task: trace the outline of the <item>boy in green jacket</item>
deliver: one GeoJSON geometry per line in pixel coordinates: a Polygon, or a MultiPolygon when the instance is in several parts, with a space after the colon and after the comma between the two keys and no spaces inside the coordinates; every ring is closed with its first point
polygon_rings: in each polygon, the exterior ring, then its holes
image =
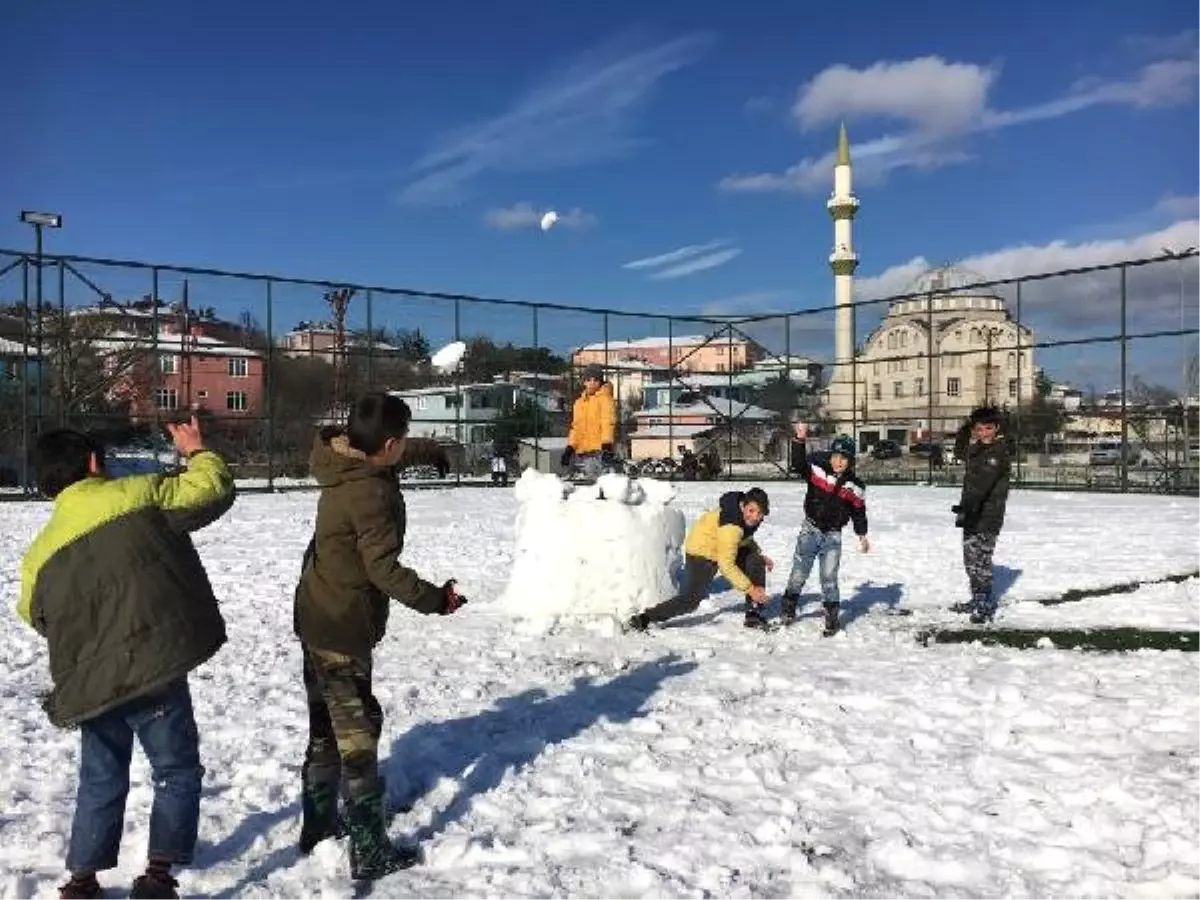
{"type": "Polygon", "coordinates": [[[91,898],[101,896],[96,873],[117,866],[135,735],[151,765],[154,788],[146,872],[132,883],[131,898],[176,898],[172,867],[191,863],[197,835],[202,773],[198,738],[187,674],[213,656],[226,640],[225,627],[206,572],[189,535],[223,515],[235,501],[234,482],[224,460],[205,447],[195,418],[189,424],[167,425],[177,449],[188,459],[187,470],[177,476],[104,477],[103,448],[86,434],[66,429],[43,433],[36,445],[35,473],[39,490],[54,501],[53,512],[22,560],[18,615],[46,639],[53,688],[44,705],[53,725],[81,730],[80,778],[66,863],[72,877],[60,889],[61,898],[91,898]]]}
{"type": "Polygon", "coordinates": [[[345,797],[352,879],[374,879],[416,864],[418,853],[392,845],[386,834],[382,812],[383,788],[376,758],[384,714],[372,693],[372,651],[385,634],[391,597],[423,614],[450,614],[466,601],[455,592],[453,579],[437,587],[399,562],[406,530],[406,509],[393,471],[403,457],[411,413],[403,399],[378,391],[364,396],[353,406],[346,431],[330,428],[319,432],[310,457],[310,469],[321,488],[314,535],[305,554],[300,581],[295,593],[295,630],[302,643],[311,732],[303,765],[301,853],[308,854],[318,842],[339,833],[337,802],[340,787],[345,797]]]}

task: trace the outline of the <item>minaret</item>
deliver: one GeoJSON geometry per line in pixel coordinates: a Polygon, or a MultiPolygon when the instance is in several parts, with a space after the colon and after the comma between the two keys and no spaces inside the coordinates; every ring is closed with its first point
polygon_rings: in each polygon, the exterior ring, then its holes
{"type": "Polygon", "coordinates": [[[854,393],[852,363],[854,352],[854,332],[852,308],[853,296],[853,277],[859,261],[853,248],[852,223],[859,206],[859,200],[853,193],[849,141],[843,121],[839,131],[834,172],[834,190],[826,205],[834,222],[834,247],[829,259],[835,282],[835,366],[829,389],[827,411],[840,426],[853,420],[854,393]]]}

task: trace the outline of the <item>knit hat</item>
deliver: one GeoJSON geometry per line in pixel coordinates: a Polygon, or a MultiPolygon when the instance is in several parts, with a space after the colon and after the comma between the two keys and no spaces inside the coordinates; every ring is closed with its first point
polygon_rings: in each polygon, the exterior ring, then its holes
{"type": "Polygon", "coordinates": [[[582,374],[581,379],[585,381],[591,379],[599,381],[604,381],[604,373],[602,367],[595,364],[584,367],[582,374]]]}
{"type": "Polygon", "coordinates": [[[845,456],[849,461],[853,462],[856,454],[856,448],[854,439],[848,435],[843,434],[835,437],[830,444],[830,453],[835,453],[845,456]]]}

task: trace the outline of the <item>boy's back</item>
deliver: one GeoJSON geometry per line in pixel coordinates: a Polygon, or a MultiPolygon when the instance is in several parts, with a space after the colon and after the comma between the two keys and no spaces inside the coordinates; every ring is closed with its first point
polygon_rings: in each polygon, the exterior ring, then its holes
{"type": "Polygon", "coordinates": [[[234,499],[233,479],[223,460],[209,450],[193,456],[187,471],[178,477],[138,476],[115,479],[88,477],[69,486],[56,496],[53,513],[24,556],[18,613],[47,640],[54,689],[45,707],[55,725],[74,725],[178,678],[211,657],[226,640],[225,628],[207,574],[188,534],[227,512],[234,499]]]}

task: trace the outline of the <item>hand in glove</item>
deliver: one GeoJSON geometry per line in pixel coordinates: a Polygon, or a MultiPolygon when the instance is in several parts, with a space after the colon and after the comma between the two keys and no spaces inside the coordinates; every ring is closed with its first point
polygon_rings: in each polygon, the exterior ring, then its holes
{"type": "Polygon", "coordinates": [[[456,591],[456,580],[450,579],[443,584],[442,589],[445,600],[445,604],[440,614],[445,615],[452,614],[457,611],[460,607],[468,602],[467,598],[456,591]]]}
{"type": "Polygon", "coordinates": [[[574,456],[575,451],[569,444],[564,450],[561,457],[561,464],[564,469],[570,466],[574,456]]]}
{"type": "Polygon", "coordinates": [[[956,504],[950,510],[956,514],[955,527],[960,528],[966,527],[968,516],[961,506],[956,504]]]}

